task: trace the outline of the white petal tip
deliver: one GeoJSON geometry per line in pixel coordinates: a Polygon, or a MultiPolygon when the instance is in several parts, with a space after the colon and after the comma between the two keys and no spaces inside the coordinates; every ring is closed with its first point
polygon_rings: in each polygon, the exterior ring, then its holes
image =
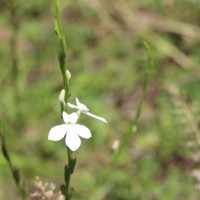
{"type": "Polygon", "coordinates": [[[68,130],[65,141],[66,145],[68,146],[70,150],[75,151],[80,147],[81,143],[81,141],[79,137],[76,133],[74,129],[75,124],[74,126],[73,124],[69,130],[68,128],[68,130]]]}
{"type": "Polygon", "coordinates": [[[63,124],[61,125],[59,125],[52,128],[51,129],[49,132],[48,136],[48,140],[54,141],[58,141],[62,139],[65,135],[67,130],[67,125],[63,124]]]}
{"type": "Polygon", "coordinates": [[[82,125],[76,124],[75,126],[75,130],[78,135],[83,138],[88,139],[92,137],[92,135],[90,131],[87,127],[82,125]]]}
{"type": "Polygon", "coordinates": [[[89,112],[82,112],[85,114],[89,116],[99,120],[105,123],[108,123],[107,120],[101,117],[95,115],[89,112]]]}
{"type": "Polygon", "coordinates": [[[48,140],[53,141],[54,141],[56,140],[52,140],[50,136],[48,134],[48,140]]]}
{"type": "Polygon", "coordinates": [[[75,97],[76,103],[80,103],[79,99],[76,97],[76,99],[75,97]]]}
{"type": "Polygon", "coordinates": [[[105,119],[101,117],[97,117],[99,118],[95,118],[105,123],[107,123],[109,122],[105,119]]]}
{"type": "Polygon", "coordinates": [[[70,150],[74,152],[78,150],[79,148],[80,147],[76,148],[68,147],[70,150]]]}

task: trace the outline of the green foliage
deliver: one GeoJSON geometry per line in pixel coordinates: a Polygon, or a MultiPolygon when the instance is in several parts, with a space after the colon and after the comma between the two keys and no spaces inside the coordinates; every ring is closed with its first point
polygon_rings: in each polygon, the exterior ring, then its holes
{"type": "MultiPolygon", "coordinates": [[[[107,199],[111,200],[154,199],[164,200],[173,199],[200,199],[199,192],[194,188],[198,181],[192,178],[191,172],[199,168],[199,150],[198,137],[200,133],[199,128],[200,89],[199,57],[200,48],[198,24],[199,20],[200,4],[185,0],[173,1],[104,1],[100,4],[96,4],[91,1],[61,1],[62,16],[57,5],[57,14],[54,19],[53,5],[48,1],[35,0],[28,3],[23,0],[18,0],[17,22],[18,26],[16,55],[18,62],[17,67],[18,74],[13,73],[13,49],[10,40],[14,35],[9,11],[5,1],[0,2],[0,37],[1,41],[0,50],[0,87],[1,91],[0,106],[0,120],[3,125],[3,134],[6,139],[6,146],[14,165],[19,169],[21,177],[25,180],[26,188],[32,188],[34,176],[38,175],[41,179],[55,182],[59,186],[63,181],[63,166],[67,163],[66,148],[64,142],[52,143],[47,140],[48,131],[54,125],[63,123],[58,117],[60,112],[57,98],[63,86],[70,83],[66,79],[65,69],[69,67],[72,76],[71,87],[72,96],[70,103],[76,96],[89,107],[91,111],[106,118],[109,122],[107,126],[102,126],[99,122],[87,117],[80,118],[82,123],[90,127],[93,137],[87,141],[82,141],[82,146],[77,154],[78,160],[72,179],[74,199],[107,199]],[[137,132],[130,137],[126,150],[121,155],[102,184],[102,177],[108,169],[111,159],[115,152],[112,148],[113,141],[117,140],[122,144],[137,111],[144,89],[148,86],[138,121],[137,132]],[[147,40],[150,45],[150,53],[154,62],[148,84],[143,88],[145,80],[145,61],[147,54],[142,43],[143,39],[147,40]],[[54,30],[53,20],[55,20],[55,30],[59,39],[58,43],[54,30]],[[59,64],[56,55],[59,46],[58,54],[59,64]],[[65,43],[65,37],[67,42],[67,53],[65,43]],[[62,29],[59,21],[62,19],[62,29]],[[59,69],[60,64],[62,76],[59,69]]],[[[11,200],[20,195],[12,182],[8,165],[1,153],[0,158],[0,199],[11,200]]],[[[68,174],[73,171],[76,161],[72,158],[71,165],[65,167],[66,178],[63,193],[66,188],[68,174]]]]}

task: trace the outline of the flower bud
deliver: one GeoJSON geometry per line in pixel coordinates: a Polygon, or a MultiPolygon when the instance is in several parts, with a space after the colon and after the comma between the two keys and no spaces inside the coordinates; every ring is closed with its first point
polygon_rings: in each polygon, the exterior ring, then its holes
{"type": "Polygon", "coordinates": [[[112,146],[112,150],[114,151],[118,150],[120,144],[119,140],[116,139],[113,143],[112,146]]]}
{"type": "Polygon", "coordinates": [[[60,93],[59,98],[60,103],[64,105],[65,103],[65,90],[63,88],[60,93]]]}
{"type": "Polygon", "coordinates": [[[68,79],[69,81],[71,77],[71,72],[70,74],[69,70],[66,70],[66,75],[68,79]]]}

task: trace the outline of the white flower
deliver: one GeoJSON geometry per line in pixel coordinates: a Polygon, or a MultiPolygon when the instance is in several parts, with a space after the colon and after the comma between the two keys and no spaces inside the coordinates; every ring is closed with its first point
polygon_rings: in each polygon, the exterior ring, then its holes
{"type": "Polygon", "coordinates": [[[81,144],[81,140],[80,137],[87,139],[91,137],[91,133],[89,129],[86,127],[82,125],[76,124],[77,120],[78,120],[78,116],[75,112],[69,115],[65,112],[63,112],[62,115],[64,123],[64,124],[59,125],[55,126],[52,128],[51,129],[48,136],[48,139],[52,141],[58,141],[62,139],[66,134],[65,142],[68,147],[73,151],[75,151],[79,148],[81,144]]]}
{"type": "Polygon", "coordinates": [[[85,114],[89,116],[97,119],[106,123],[107,123],[107,120],[101,117],[95,115],[87,111],[89,111],[89,110],[84,104],[80,103],[79,99],[77,97],[76,99],[76,105],[74,105],[70,103],[68,103],[68,106],[71,108],[79,110],[80,112],[85,114]]]}

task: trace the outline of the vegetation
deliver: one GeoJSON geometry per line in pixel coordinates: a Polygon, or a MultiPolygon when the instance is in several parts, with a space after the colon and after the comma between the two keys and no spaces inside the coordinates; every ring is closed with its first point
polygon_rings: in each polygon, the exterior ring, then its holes
{"type": "MultiPolygon", "coordinates": [[[[94,119],[82,116],[79,123],[89,126],[92,133],[92,139],[82,141],[81,148],[72,155],[77,158],[75,170],[71,179],[71,186],[74,190],[72,199],[95,200],[123,200],[148,199],[167,200],[171,199],[190,200],[196,200],[200,198],[200,172],[199,168],[200,160],[200,129],[199,124],[200,102],[200,56],[200,31],[199,24],[200,2],[193,0],[151,0],[147,1],[115,0],[61,0],[62,14],[62,28],[66,39],[67,47],[66,63],[71,75],[70,91],[71,95],[69,102],[74,104],[75,97],[88,106],[93,113],[104,117],[109,121],[106,125],[94,119]],[[143,43],[148,45],[148,51],[143,43]],[[122,148],[120,154],[116,153],[122,148]]],[[[54,29],[54,11],[53,2],[38,0],[28,2],[24,0],[1,0],[0,5],[0,92],[0,143],[2,150],[0,157],[0,199],[10,200],[21,199],[20,190],[22,194],[25,187],[27,199],[34,199],[32,194],[37,190],[47,196],[47,191],[53,191],[53,199],[57,199],[59,187],[63,184],[64,166],[67,162],[67,148],[63,141],[52,142],[47,139],[50,128],[62,122],[58,97],[63,87],[63,80],[57,59],[58,42],[54,29]],[[12,164],[5,159],[4,144],[12,164]],[[53,182],[55,186],[43,184],[53,182]],[[12,175],[13,169],[16,173],[12,175]]]]}

